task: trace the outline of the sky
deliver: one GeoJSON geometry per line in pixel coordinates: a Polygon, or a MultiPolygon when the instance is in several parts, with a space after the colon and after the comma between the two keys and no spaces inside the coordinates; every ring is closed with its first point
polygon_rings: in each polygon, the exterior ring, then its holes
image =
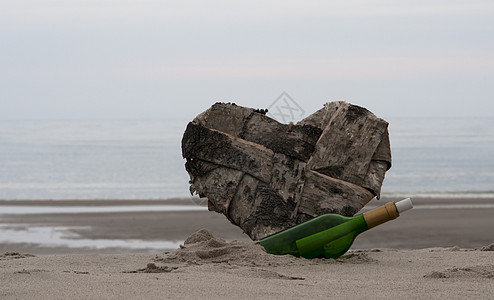
{"type": "Polygon", "coordinates": [[[248,107],[267,108],[285,91],[308,115],[320,108],[325,102],[343,100],[366,107],[380,117],[494,117],[494,2],[470,0],[362,1],[350,0],[332,1],[248,0],[225,1],[103,0],[0,0],[0,120],[21,119],[153,119],[192,118],[217,101],[232,102],[248,107]]]}

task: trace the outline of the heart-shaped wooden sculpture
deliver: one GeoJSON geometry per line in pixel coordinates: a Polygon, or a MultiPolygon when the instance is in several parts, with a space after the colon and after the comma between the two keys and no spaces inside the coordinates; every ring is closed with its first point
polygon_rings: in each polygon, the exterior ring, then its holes
{"type": "Polygon", "coordinates": [[[266,111],[243,107],[233,104],[217,103],[189,123],[182,139],[182,152],[190,178],[190,191],[208,199],[208,210],[222,213],[234,224],[238,226],[255,241],[325,213],[336,213],[348,216],[354,215],[375,196],[379,197],[384,174],[392,165],[387,123],[364,108],[344,102],[329,102],[321,109],[296,124],[282,124],[265,115],[266,111]]]}

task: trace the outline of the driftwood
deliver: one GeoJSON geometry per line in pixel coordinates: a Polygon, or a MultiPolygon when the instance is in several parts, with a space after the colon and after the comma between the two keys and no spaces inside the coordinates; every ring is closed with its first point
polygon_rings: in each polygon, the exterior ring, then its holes
{"type": "Polygon", "coordinates": [[[208,199],[208,209],[221,213],[255,240],[285,229],[325,213],[337,213],[351,217],[374,197],[380,197],[380,190],[385,173],[391,166],[391,155],[386,121],[380,119],[364,108],[344,102],[331,102],[310,116],[295,124],[282,124],[265,115],[265,111],[238,106],[234,104],[217,103],[189,123],[182,139],[182,152],[190,178],[190,191],[208,199]]]}

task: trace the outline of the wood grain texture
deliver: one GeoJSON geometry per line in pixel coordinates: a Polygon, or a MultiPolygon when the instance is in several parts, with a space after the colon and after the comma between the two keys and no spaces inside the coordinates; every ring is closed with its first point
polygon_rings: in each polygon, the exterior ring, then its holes
{"type": "Polygon", "coordinates": [[[187,160],[185,166],[190,176],[191,192],[208,199],[209,209],[223,214],[234,224],[243,229],[252,239],[257,240],[325,213],[337,213],[348,216],[355,214],[375,196],[379,197],[384,174],[391,166],[391,153],[387,129],[388,123],[364,108],[340,101],[328,103],[321,109],[296,124],[282,124],[266,116],[264,111],[226,103],[217,103],[189,123],[182,139],[182,155],[187,160]]]}

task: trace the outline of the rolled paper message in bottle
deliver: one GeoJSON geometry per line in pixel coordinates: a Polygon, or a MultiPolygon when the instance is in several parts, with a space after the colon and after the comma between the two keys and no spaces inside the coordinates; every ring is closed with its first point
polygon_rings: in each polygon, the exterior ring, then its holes
{"type": "Polygon", "coordinates": [[[354,217],[347,217],[336,214],[325,214],[280,232],[261,239],[260,243],[268,253],[281,255],[290,254],[307,258],[323,257],[330,258],[337,258],[348,251],[357,235],[369,229],[398,217],[403,212],[414,207],[409,197],[398,202],[389,202],[381,206],[354,217]]]}

